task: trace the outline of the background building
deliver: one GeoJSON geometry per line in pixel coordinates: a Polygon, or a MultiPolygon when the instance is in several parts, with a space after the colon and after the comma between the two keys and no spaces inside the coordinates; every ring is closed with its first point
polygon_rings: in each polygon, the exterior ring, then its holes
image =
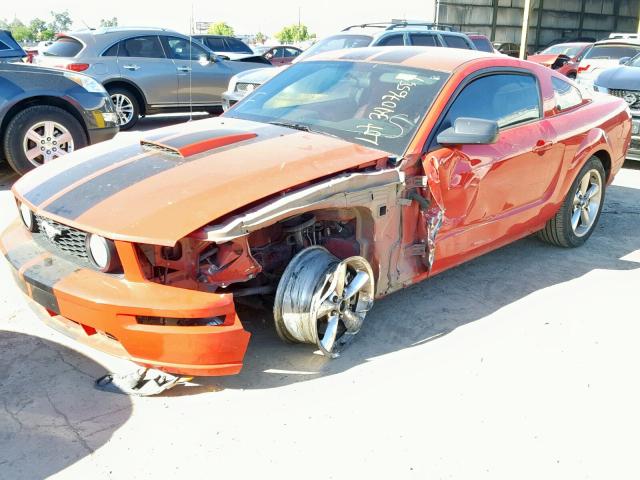
{"type": "MultiPolygon", "coordinates": [[[[591,37],[597,39],[608,37],[611,32],[636,32],[638,28],[638,15],[640,8],[640,0],[531,0],[532,9],[529,18],[529,28],[527,40],[529,53],[535,51],[557,39],[571,39],[579,37],[591,37]]],[[[442,0],[436,8],[439,22],[454,25],[464,32],[475,32],[484,34],[495,42],[509,42],[520,44],[525,0],[442,0]]]]}

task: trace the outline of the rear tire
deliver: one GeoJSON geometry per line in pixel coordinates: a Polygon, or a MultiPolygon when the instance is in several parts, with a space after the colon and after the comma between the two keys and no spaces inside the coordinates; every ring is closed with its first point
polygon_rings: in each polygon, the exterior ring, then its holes
{"type": "Polygon", "coordinates": [[[131,128],[136,124],[140,117],[140,105],[135,95],[129,89],[121,87],[115,87],[111,88],[107,87],[107,90],[114,104],[117,116],[118,116],[118,125],[121,131],[132,129],[131,128]]]}
{"type": "Polygon", "coordinates": [[[579,172],[570,189],[561,207],[554,217],[548,221],[544,229],[538,231],[538,236],[543,242],[562,247],[571,248],[583,245],[593,232],[598,222],[604,202],[606,185],[606,175],[601,161],[596,157],[591,157],[579,172]]]}
{"type": "Polygon", "coordinates": [[[29,107],[15,115],[9,122],[3,138],[4,156],[13,170],[22,175],[44,163],[86,146],[88,142],[86,134],[82,125],[73,115],[61,108],[49,105],[37,105],[29,107]]]}

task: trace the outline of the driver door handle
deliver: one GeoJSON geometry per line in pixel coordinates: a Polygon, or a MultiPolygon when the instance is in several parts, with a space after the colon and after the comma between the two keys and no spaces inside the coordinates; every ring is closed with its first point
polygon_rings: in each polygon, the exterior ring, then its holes
{"type": "Polygon", "coordinates": [[[186,66],[182,66],[177,68],[177,70],[180,72],[190,72],[191,70],[191,68],[186,66]]]}
{"type": "Polygon", "coordinates": [[[532,151],[536,153],[543,153],[551,148],[554,144],[552,141],[546,141],[541,139],[537,141],[535,146],[533,147],[532,151]]]}
{"type": "Polygon", "coordinates": [[[141,67],[137,65],[133,64],[128,64],[130,65],[124,65],[123,68],[134,71],[140,69],[141,67]]]}

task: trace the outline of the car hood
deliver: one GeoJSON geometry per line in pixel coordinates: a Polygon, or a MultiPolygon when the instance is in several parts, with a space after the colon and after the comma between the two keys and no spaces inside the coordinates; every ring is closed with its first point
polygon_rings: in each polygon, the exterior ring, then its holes
{"type": "Polygon", "coordinates": [[[248,70],[241,72],[236,75],[236,79],[239,81],[249,83],[262,84],[269,80],[288,66],[286,66],[273,68],[273,67],[260,68],[248,70]]]}
{"type": "Polygon", "coordinates": [[[144,133],[125,144],[112,141],[89,147],[44,165],[27,174],[14,185],[13,190],[17,199],[31,206],[37,215],[48,217],[73,227],[117,240],[164,245],[173,245],[180,239],[210,222],[279,193],[348,170],[353,170],[388,156],[385,152],[368,148],[332,137],[278,126],[222,117],[178,125],[144,133]]]}
{"type": "Polygon", "coordinates": [[[536,55],[528,55],[527,60],[540,64],[547,66],[551,65],[557,60],[560,55],[558,54],[540,54],[536,55]]]}
{"type": "Polygon", "coordinates": [[[605,70],[600,73],[595,81],[595,84],[609,89],[632,90],[640,90],[640,67],[621,66],[605,70]]]}

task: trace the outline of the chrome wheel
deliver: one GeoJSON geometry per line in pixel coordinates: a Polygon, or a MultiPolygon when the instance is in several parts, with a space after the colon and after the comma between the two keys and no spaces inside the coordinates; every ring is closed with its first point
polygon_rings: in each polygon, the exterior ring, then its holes
{"type": "Polygon", "coordinates": [[[134,113],[134,107],[132,102],[130,98],[123,94],[119,93],[116,93],[110,96],[115,106],[116,113],[118,118],[118,126],[122,126],[128,124],[132,120],[134,113]]]}
{"type": "Polygon", "coordinates": [[[333,358],[338,356],[339,348],[344,345],[360,330],[367,312],[371,309],[374,299],[374,280],[371,268],[367,260],[359,256],[351,257],[341,261],[322,247],[314,246],[305,249],[295,256],[283,274],[277,289],[274,310],[275,328],[282,339],[293,342],[316,344],[322,353],[333,358]]]}
{"type": "Polygon", "coordinates": [[[601,204],[603,185],[602,177],[599,171],[595,169],[591,169],[585,173],[580,182],[574,196],[571,218],[571,226],[574,233],[577,237],[581,237],[587,234],[593,226],[597,218],[601,204]]]}
{"type": "Polygon", "coordinates": [[[74,140],[68,129],[60,123],[53,121],[42,121],[31,126],[27,131],[23,141],[23,147],[24,153],[28,161],[35,166],[39,166],[54,159],[74,151],[74,140]]]}

